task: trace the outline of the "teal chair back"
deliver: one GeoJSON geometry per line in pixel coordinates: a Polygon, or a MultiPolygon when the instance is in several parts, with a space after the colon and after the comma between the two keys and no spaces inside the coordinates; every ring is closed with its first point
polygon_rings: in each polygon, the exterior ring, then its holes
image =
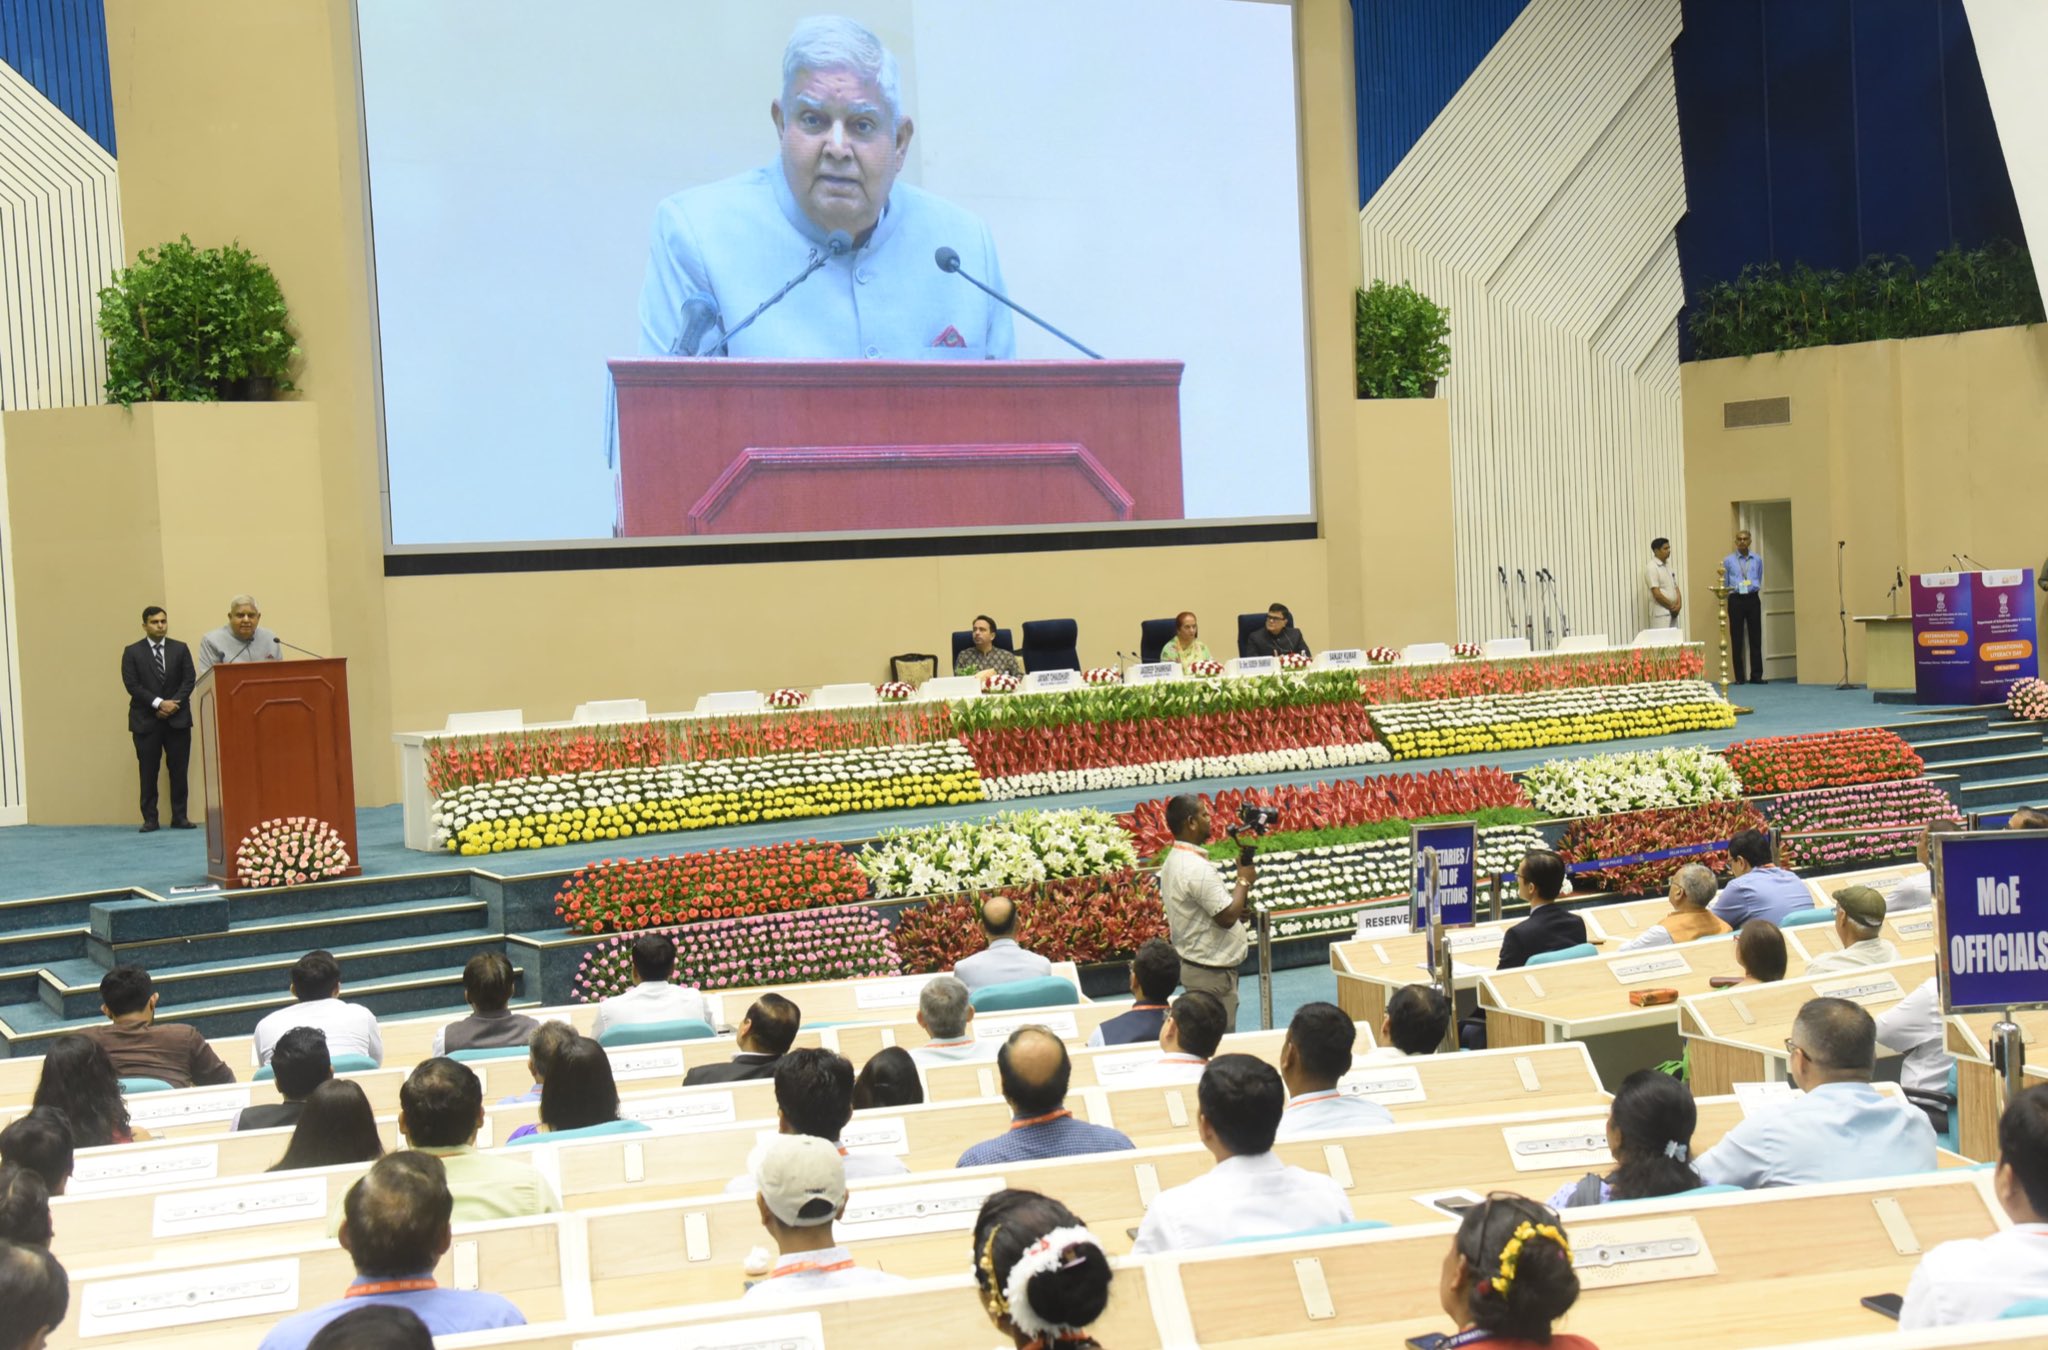
{"type": "Polygon", "coordinates": [[[462,1049],[449,1052],[448,1057],[461,1062],[502,1059],[527,1056],[529,1051],[527,1046],[510,1046],[506,1047],[490,1047],[462,1049]]]}
{"type": "Polygon", "coordinates": [[[1832,922],[1836,914],[1832,908],[1816,907],[1811,909],[1795,911],[1787,915],[1780,923],[1780,929],[1832,922]]]}
{"type": "Polygon", "coordinates": [[[1597,955],[1598,950],[1592,943],[1582,943],[1564,948],[1531,956],[1525,964],[1529,966],[1542,965],[1597,955]]]}
{"type": "Polygon", "coordinates": [[[150,1077],[119,1078],[119,1087],[123,1096],[146,1093],[174,1090],[173,1085],[164,1080],[150,1077]]]}
{"type": "Polygon", "coordinates": [[[600,1044],[607,1047],[617,1047],[652,1043],[709,1038],[715,1034],[714,1029],[702,1020],[680,1019],[667,1021],[631,1023],[608,1028],[598,1039],[600,1044]]]}
{"type": "Polygon", "coordinates": [[[1004,1011],[1076,1004],[1079,995],[1073,984],[1062,977],[1048,976],[985,986],[970,995],[970,1005],[978,1012],[1004,1011]]]}
{"type": "MultiPolygon", "coordinates": [[[[374,1059],[361,1055],[343,1055],[332,1057],[331,1064],[332,1071],[337,1074],[375,1070],[380,1067],[374,1059]]],[[[274,1076],[273,1067],[267,1064],[259,1067],[252,1076],[253,1081],[270,1081],[274,1076]]]]}
{"type": "Polygon", "coordinates": [[[1390,1224],[1377,1220],[1358,1220],[1350,1222],[1323,1226],[1281,1234],[1257,1236],[1239,1236],[1226,1239],[1225,1245],[1253,1242],[1300,1239],[1387,1228],[1390,1224]]]}
{"type": "Polygon", "coordinates": [[[2048,1299],[2035,1298],[2026,1300],[2012,1305],[1999,1315],[2001,1320],[2043,1316],[2048,1316],[2048,1299]]]}
{"type": "Polygon", "coordinates": [[[513,1145],[527,1145],[576,1141],[618,1134],[647,1132],[651,1128],[643,1122],[626,1119],[618,1119],[594,1125],[548,1133],[537,1132],[508,1142],[513,1145]]]}

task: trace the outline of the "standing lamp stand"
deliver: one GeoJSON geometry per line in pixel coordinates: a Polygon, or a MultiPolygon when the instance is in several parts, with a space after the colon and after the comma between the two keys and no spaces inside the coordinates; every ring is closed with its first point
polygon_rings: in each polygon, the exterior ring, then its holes
{"type": "Polygon", "coordinates": [[[1730,630],[1726,600],[1729,593],[1724,584],[1717,583],[1712,589],[1717,601],[1717,610],[1719,617],[1719,639],[1720,685],[1724,701],[1730,702],[1734,712],[1739,715],[1754,713],[1754,708],[1734,704],[1730,694],[1730,630]]]}

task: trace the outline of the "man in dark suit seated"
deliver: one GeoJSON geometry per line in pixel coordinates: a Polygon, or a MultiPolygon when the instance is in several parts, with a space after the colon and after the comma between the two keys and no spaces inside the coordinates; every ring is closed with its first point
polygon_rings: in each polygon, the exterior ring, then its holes
{"type": "Polygon", "coordinates": [[[128,724],[138,760],[140,780],[141,833],[158,831],[158,776],[160,764],[168,758],[172,829],[195,829],[187,811],[191,713],[187,705],[196,679],[196,669],[187,644],[167,638],[168,618],[164,607],[151,605],[143,610],[144,638],[123,650],[121,675],[129,697],[128,724]]]}
{"type": "Polygon", "coordinates": [[[1087,1043],[1092,1047],[1125,1044],[1153,1044],[1158,1040],[1171,998],[1179,982],[1180,962],[1175,950],[1165,938],[1153,937],[1142,944],[1131,962],[1131,991],[1135,1000],[1131,1009],[1106,1020],[1097,1027],[1087,1043]]]}
{"type": "Polygon", "coordinates": [[[789,1049],[801,1026],[801,1013],[797,1005],[780,995],[771,993],[763,995],[750,1006],[737,1031],[738,1052],[728,1063],[699,1065],[686,1071],[683,1086],[693,1086],[701,1084],[772,1078],[778,1061],[789,1049]]]}
{"type": "MultiPolygon", "coordinates": [[[[1517,872],[1518,894],[1530,905],[1530,916],[1507,930],[1500,949],[1497,970],[1508,970],[1523,967],[1531,957],[1587,942],[1583,918],[1556,905],[1566,880],[1566,866],[1560,855],[1548,849],[1531,849],[1525,855],[1517,872]]],[[[1460,1043],[1467,1049],[1486,1049],[1486,1026],[1482,1017],[1465,1020],[1460,1027],[1460,1043]]]]}
{"type": "Polygon", "coordinates": [[[1246,643],[1250,655],[1255,657],[1310,653],[1305,638],[1296,627],[1289,607],[1279,602],[1275,602],[1270,606],[1264,626],[1250,633],[1246,643]]]}

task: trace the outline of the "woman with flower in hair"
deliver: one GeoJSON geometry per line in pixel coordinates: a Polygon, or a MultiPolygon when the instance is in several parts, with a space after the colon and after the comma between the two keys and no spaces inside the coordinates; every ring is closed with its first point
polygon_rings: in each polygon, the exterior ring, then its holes
{"type": "Polygon", "coordinates": [[[1697,1188],[1702,1183],[1690,1160],[1692,1137],[1697,1124],[1697,1108],[1688,1086],[1670,1075],[1651,1068],[1630,1073],[1612,1101],[1607,1127],[1608,1146],[1617,1166],[1604,1178],[1595,1173],[1561,1187],[1549,1202],[1555,1209],[1669,1195],[1697,1188]]]}
{"type": "Polygon", "coordinates": [[[1100,1350],[1089,1329],[1106,1311],[1113,1273],[1105,1250],[1077,1216],[1056,1200],[1032,1191],[1005,1189],[992,1194],[981,1206],[974,1229],[974,1269],[984,1308],[997,1329],[1011,1336],[1019,1350],[1100,1350]]]}
{"type": "Polygon", "coordinates": [[[1497,1192],[1465,1214],[1442,1266],[1439,1291],[1442,1309],[1460,1326],[1458,1332],[1441,1342],[1439,1350],[1483,1343],[1487,1350],[1598,1350],[1590,1340],[1574,1335],[1553,1333],[1553,1324],[1575,1304],[1579,1289],[1568,1238],[1555,1211],[1524,1197],[1497,1192]]]}

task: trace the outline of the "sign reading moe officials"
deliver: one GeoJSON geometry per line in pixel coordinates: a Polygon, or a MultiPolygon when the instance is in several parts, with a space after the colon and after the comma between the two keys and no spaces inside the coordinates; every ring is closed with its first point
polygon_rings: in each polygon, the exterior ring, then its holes
{"type": "Polygon", "coordinates": [[[1934,854],[1935,906],[1939,929],[1939,973],[1944,1010],[1950,1014],[2048,1006],[2048,831],[1998,831],[1936,837],[1934,854]]]}

